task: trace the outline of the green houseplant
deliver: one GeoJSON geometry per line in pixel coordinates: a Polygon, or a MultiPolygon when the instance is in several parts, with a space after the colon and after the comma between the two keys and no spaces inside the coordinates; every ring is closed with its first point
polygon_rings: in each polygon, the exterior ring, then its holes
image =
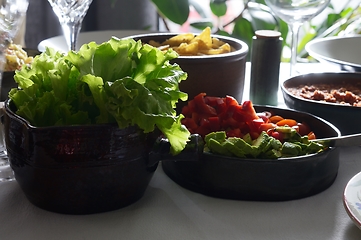
{"type": "MultiPolygon", "coordinates": [[[[205,8],[195,0],[151,0],[155,5],[160,16],[164,23],[165,28],[169,31],[173,31],[167,26],[170,22],[175,24],[182,25],[187,23],[194,28],[201,30],[208,26],[212,28],[214,33],[231,36],[241,39],[251,47],[252,45],[252,38],[256,30],[262,29],[275,30],[280,31],[283,38],[285,48],[289,45],[287,40],[288,30],[286,23],[279,19],[272,13],[263,0],[242,0],[244,8],[240,14],[227,22],[223,22],[222,19],[226,14],[228,9],[227,3],[231,0],[209,0],[209,8],[213,16],[210,17],[205,8]],[[188,22],[191,8],[195,10],[201,18],[196,21],[188,22]]],[[[299,57],[309,58],[304,48],[310,40],[321,37],[334,36],[352,33],[360,33],[361,27],[361,22],[360,18],[361,10],[360,3],[352,0],[347,0],[344,4],[341,9],[336,9],[331,3],[325,11],[327,15],[316,23],[311,21],[303,26],[299,41],[298,47],[299,57]]],[[[284,55],[283,61],[288,61],[287,54],[284,55]]]]}

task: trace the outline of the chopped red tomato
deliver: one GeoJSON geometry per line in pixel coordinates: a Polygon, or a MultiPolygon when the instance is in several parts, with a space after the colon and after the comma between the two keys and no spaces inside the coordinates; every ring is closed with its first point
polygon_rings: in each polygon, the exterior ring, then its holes
{"type": "Polygon", "coordinates": [[[240,138],[242,137],[242,133],[240,129],[238,128],[234,128],[236,129],[230,129],[226,131],[227,138],[228,137],[236,137],[240,138]]]}
{"type": "Polygon", "coordinates": [[[310,139],[315,138],[314,134],[306,124],[298,122],[292,119],[285,119],[280,116],[272,116],[271,113],[266,114],[264,113],[257,114],[251,101],[246,101],[240,105],[235,98],[229,96],[223,97],[225,98],[208,96],[204,93],[201,93],[196,96],[192,100],[188,101],[188,105],[183,107],[182,114],[186,117],[181,121],[189,130],[192,134],[197,133],[203,137],[211,132],[220,131],[225,131],[228,137],[241,137],[248,133],[250,134],[252,139],[254,139],[258,137],[262,131],[266,131],[271,136],[279,140],[283,139],[282,134],[274,131],[275,127],[287,125],[294,128],[302,135],[309,135],[310,139]]]}
{"type": "Polygon", "coordinates": [[[311,132],[311,130],[309,126],[305,123],[298,123],[297,125],[299,128],[299,134],[302,136],[306,135],[311,132]]]}
{"type": "Polygon", "coordinates": [[[307,134],[309,140],[313,140],[316,139],[316,134],[315,136],[314,132],[311,132],[307,134]]]}
{"type": "Polygon", "coordinates": [[[211,106],[207,104],[206,103],[204,98],[205,94],[206,93],[201,93],[194,97],[194,101],[196,106],[196,108],[199,112],[201,114],[205,114],[213,116],[217,116],[217,113],[215,109],[211,106]]]}

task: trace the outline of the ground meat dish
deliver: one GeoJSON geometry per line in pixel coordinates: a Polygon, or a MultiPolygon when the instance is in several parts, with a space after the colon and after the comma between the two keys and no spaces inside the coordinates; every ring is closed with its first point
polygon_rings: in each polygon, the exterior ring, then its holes
{"type": "Polygon", "coordinates": [[[344,83],[340,84],[314,84],[300,85],[296,87],[289,87],[287,88],[293,95],[298,96],[303,98],[317,101],[321,101],[340,104],[361,107],[361,85],[344,83]]]}

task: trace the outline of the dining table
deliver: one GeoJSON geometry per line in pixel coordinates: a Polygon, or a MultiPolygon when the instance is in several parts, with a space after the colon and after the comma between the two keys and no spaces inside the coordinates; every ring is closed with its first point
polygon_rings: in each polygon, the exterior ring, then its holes
{"type": "MultiPolygon", "coordinates": [[[[82,240],[100,239],[155,240],[229,240],[233,239],[250,240],[266,239],[270,240],[291,239],[340,240],[361,240],[361,231],[349,216],[345,210],[343,199],[345,188],[350,179],[361,171],[361,147],[342,147],[340,151],[338,175],[332,185],[318,194],[303,198],[285,201],[252,201],[224,199],[207,196],[182,187],[170,179],[164,172],[160,163],[143,197],[135,203],[117,210],[102,213],[83,215],[73,215],[56,213],[41,209],[29,202],[16,181],[0,182],[0,239],[15,240],[67,239],[82,240]]],[[[300,68],[300,74],[310,72],[339,71],[332,66],[328,66],[322,63],[301,63],[300,68]]],[[[243,97],[246,101],[249,97],[249,88],[251,63],[247,62],[246,67],[245,84],[243,97]]],[[[288,77],[289,64],[281,62],[280,69],[280,83],[288,77]]],[[[287,108],[279,91],[279,107],[287,108]]]]}

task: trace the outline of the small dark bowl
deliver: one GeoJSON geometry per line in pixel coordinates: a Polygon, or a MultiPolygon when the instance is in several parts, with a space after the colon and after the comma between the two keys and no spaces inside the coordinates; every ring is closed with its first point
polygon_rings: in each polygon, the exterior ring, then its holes
{"type": "MultiPolygon", "coordinates": [[[[17,84],[14,80],[15,71],[4,71],[2,75],[1,85],[0,100],[1,101],[5,101],[8,97],[8,92],[13,88],[17,88],[17,84]]],[[[40,54],[41,53],[37,50],[33,49],[24,48],[28,55],[33,57],[40,54]]]]}
{"type": "Polygon", "coordinates": [[[356,73],[340,72],[338,73],[323,73],[307,74],[294,77],[287,80],[281,85],[281,89],[285,103],[289,108],[313,114],[318,116],[332,123],[341,131],[342,135],[352,134],[361,132],[361,126],[360,122],[361,116],[361,107],[356,107],[344,105],[305,99],[294,95],[286,89],[286,88],[299,86],[301,84],[317,84],[321,83],[326,84],[340,83],[345,82],[350,83],[355,86],[361,86],[361,73],[356,73]]]}
{"type": "MultiPolygon", "coordinates": [[[[331,148],[321,153],[291,158],[269,159],[244,159],[224,156],[208,153],[201,154],[199,160],[194,162],[178,161],[163,161],[162,164],[164,171],[170,178],[180,185],[190,190],[210,196],[221,198],[241,200],[274,201],[282,201],[302,198],[316,194],[328,188],[334,181],[338,173],[339,161],[339,149],[335,148],[331,148]]],[[[269,111],[287,118],[291,118],[308,123],[319,138],[340,136],[340,132],[336,127],[324,120],[312,115],[291,110],[274,108],[273,107],[254,106],[257,112],[269,111]]]]}
{"type": "Polygon", "coordinates": [[[4,117],[5,137],[9,159],[17,182],[30,202],[39,207],[50,211],[69,214],[89,214],[114,210],[132,204],[142,197],[158,165],[157,161],[150,161],[149,154],[157,137],[156,133],[144,134],[138,127],[130,127],[120,130],[117,125],[96,125],[49,127],[33,127],[25,120],[14,113],[14,106],[6,100],[4,117]]]}
{"type": "MultiPolygon", "coordinates": [[[[229,53],[215,55],[193,56],[180,56],[170,62],[177,63],[188,75],[187,80],[181,82],[179,86],[181,91],[188,93],[188,99],[192,99],[201,92],[205,92],[210,96],[217,96],[222,97],[228,95],[235,97],[238,101],[242,101],[242,98],[244,86],[245,70],[246,58],[249,49],[246,43],[235,38],[228,37],[217,35],[211,35],[229,44],[236,50],[229,53]]],[[[162,42],[174,36],[178,35],[178,33],[151,33],[149,34],[135,35],[126,38],[132,38],[137,41],[140,40],[144,43],[147,43],[151,40],[162,42]]],[[[181,102],[179,105],[179,110],[185,104],[181,102]]]]}

